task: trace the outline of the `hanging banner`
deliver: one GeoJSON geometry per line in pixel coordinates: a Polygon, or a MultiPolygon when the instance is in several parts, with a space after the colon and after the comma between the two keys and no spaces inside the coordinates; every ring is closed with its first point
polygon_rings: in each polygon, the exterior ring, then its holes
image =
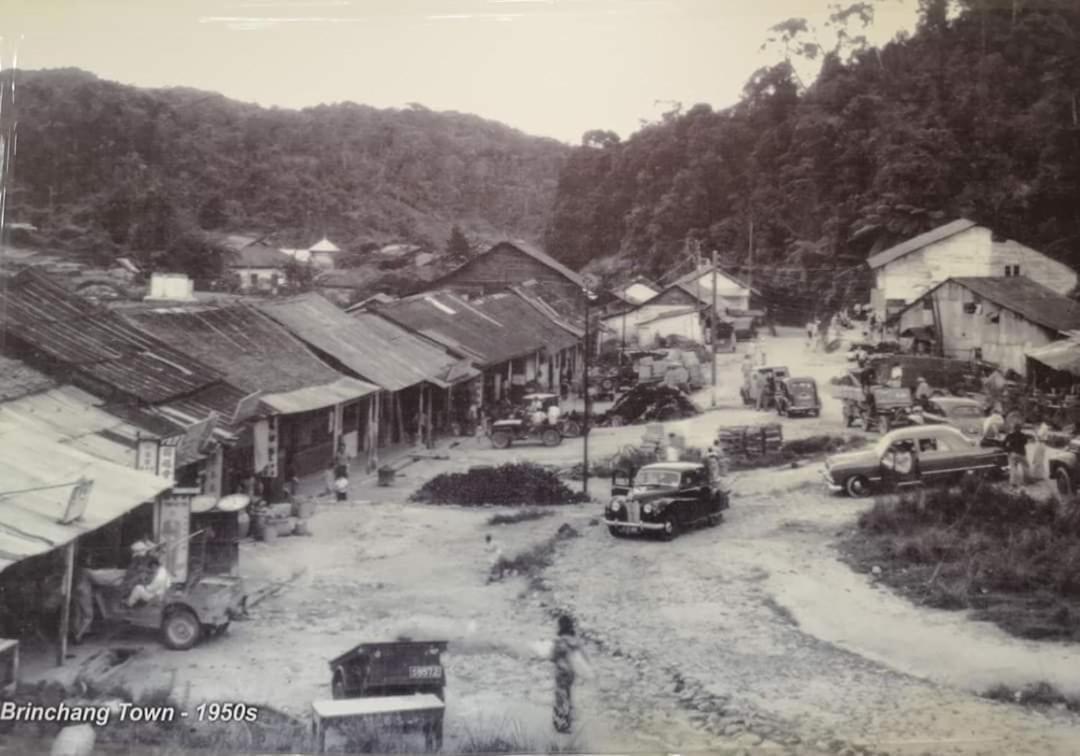
{"type": "Polygon", "coordinates": [[[157,542],[163,545],[163,564],[175,581],[181,582],[187,580],[188,570],[189,543],[191,508],[191,497],[186,495],[180,496],[170,495],[162,498],[160,502],[160,530],[157,542]]]}
{"type": "Polygon", "coordinates": [[[65,512],[58,521],[62,524],[69,524],[82,518],[86,510],[91,492],[93,487],[93,481],[83,478],[81,478],[72,491],[65,512]]]}
{"type": "Polygon", "coordinates": [[[158,463],[157,474],[171,483],[175,483],[175,476],[177,449],[176,445],[164,444],[159,447],[158,456],[158,463]]]}
{"type": "Polygon", "coordinates": [[[277,454],[278,436],[275,416],[265,420],[261,420],[256,423],[253,429],[254,457],[254,468],[257,474],[262,474],[272,477],[276,477],[278,464],[277,454]]]}
{"type": "Polygon", "coordinates": [[[158,450],[159,442],[156,440],[139,439],[137,448],[136,469],[156,474],[158,467],[158,450]]]}

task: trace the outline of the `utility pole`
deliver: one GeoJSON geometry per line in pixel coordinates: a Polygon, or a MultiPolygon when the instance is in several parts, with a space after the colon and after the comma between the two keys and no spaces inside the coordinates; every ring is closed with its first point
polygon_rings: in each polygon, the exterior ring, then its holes
{"type": "Polygon", "coordinates": [[[753,281],[753,271],[754,237],[754,226],[752,216],[749,221],[748,256],[748,272],[747,283],[748,287],[752,289],[753,281]]]}
{"type": "Polygon", "coordinates": [[[590,294],[588,290],[584,288],[585,306],[584,360],[583,390],[584,394],[583,447],[583,493],[588,496],[589,474],[589,456],[588,452],[590,427],[589,369],[590,363],[590,348],[589,344],[590,334],[589,312],[590,294]]]}
{"type": "Polygon", "coordinates": [[[711,360],[712,366],[711,372],[712,386],[711,407],[716,408],[717,370],[716,359],[717,361],[717,334],[718,330],[717,295],[717,250],[714,248],[712,252],[712,311],[709,320],[711,332],[712,354],[711,360]]]}

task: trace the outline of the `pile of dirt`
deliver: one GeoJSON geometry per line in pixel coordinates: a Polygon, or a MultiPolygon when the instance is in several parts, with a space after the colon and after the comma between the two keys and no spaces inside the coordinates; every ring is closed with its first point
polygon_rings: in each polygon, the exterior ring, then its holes
{"type": "Polygon", "coordinates": [[[608,412],[601,416],[599,420],[600,424],[620,425],[654,421],[677,420],[701,414],[701,409],[696,406],[683,391],[671,386],[660,383],[643,383],[635,386],[619,398],[608,412]]]}
{"type": "Polygon", "coordinates": [[[1026,638],[1080,641],[1080,503],[1039,502],[1026,495],[974,481],[957,488],[881,499],[859,518],[859,530],[842,545],[845,557],[858,571],[869,572],[918,603],[944,609],[973,610],[977,619],[992,621],[1010,633],[1026,638]]]}
{"type": "Polygon", "coordinates": [[[577,503],[589,500],[582,494],[571,490],[561,481],[556,473],[539,465],[527,463],[515,464],[511,463],[495,467],[474,467],[463,473],[448,473],[439,475],[426,482],[420,489],[410,496],[410,501],[442,505],[480,506],[487,505],[557,505],[577,503]]]}

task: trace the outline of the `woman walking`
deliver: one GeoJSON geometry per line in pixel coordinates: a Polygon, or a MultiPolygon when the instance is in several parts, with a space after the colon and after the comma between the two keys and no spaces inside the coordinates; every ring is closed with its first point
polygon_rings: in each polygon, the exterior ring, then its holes
{"type": "Polygon", "coordinates": [[[555,696],[553,712],[553,726],[558,733],[569,733],[573,725],[574,712],[572,698],[572,689],[578,672],[588,677],[588,664],[580,641],[576,635],[573,619],[563,614],[558,621],[558,634],[552,648],[551,659],[555,667],[555,696]]]}

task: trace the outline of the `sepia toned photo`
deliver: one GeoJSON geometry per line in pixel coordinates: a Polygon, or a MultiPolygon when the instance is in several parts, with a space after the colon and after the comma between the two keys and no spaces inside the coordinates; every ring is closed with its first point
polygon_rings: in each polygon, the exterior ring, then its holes
{"type": "Polygon", "coordinates": [[[1067,0],[8,0],[0,3],[0,756],[340,754],[724,754],[736,756],[1075,756],[1080,745],[1080,3],[1067,0]]]}

